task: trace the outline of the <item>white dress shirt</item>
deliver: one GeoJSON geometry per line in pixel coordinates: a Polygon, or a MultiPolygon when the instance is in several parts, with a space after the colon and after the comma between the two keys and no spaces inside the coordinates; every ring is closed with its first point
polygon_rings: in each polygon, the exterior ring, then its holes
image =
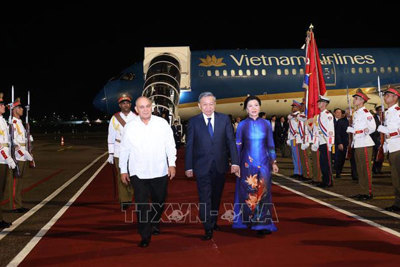
{"type": "MultiPolygon", "coordinates": [[[[216,114],[212,113],[211,118],[211,124],[214,132],[214,127],[215,115],[216,114]]],[[[208,127],[208,118],[203,112],[203,116],[206,124],[208,127]]]]}
{"type": "Polygon", "coordinates": [[[132,176],[136,175],[139,179],[149,179],[161,177],[168,174],[168,166],[175,166],[176,156],[176,149],[172,129],[165,119],[152,115],[147,125],[139,117],[136,119],[131,121],[125,125],[121,145],[119,166],[121,170],[121,173],[128,173],[128,167],[129,169],[129,175],[132,176]]]}

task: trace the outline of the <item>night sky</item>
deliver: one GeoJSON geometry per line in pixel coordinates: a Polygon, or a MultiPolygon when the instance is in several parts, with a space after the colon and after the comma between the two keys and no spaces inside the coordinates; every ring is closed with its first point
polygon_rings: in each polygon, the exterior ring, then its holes
{"type": "Polygon", "coordinates": [[[15,87],[16,95],[22,97],[22,101],[26,105],[26,91],[31,90],[31,116],[41,117],[55,112],[65,118],[75,115],[80,117],[84,111],[93,119],[102,114],[94,109],[91,102],[96,94],[110,78],[132,64],[143,60],[144,46],[190,46],[191,50],[234,49],[266,49],[299,48],[303,45],[307,28],[313,23],[318,48],[375,47],[400,47],[400,15],[396,13],[397,8],[389,5],[379,8],[358,8],[348,9],[335,3],[330,3],[337,5],[332,12],[325,8],[318,13],[292,8],[269,9],[255,5],[228,11],[211,6],[193,7],[184,12],[154,11],[151,7],[133,6],[112,6],[102,7],[86,4],[65,4],[61,6],[28,4],[12,7],[1,7],[0,28],[1,39],[0,46],[0,91],[4,92],[9,102],[11,84],[15,87]]]}

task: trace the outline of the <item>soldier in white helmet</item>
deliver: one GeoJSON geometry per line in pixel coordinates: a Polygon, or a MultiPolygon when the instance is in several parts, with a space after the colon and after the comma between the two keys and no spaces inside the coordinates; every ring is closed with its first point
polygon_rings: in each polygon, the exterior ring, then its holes
{"type": "Polygon", "coordinates": [[[114,114],[111,119],[109,124],[108,137],[108,147],[109,155],[108,162],[114,166],[115,170],[115,182],[118,189],[118,195],[122,210],[126,210],[132,202],[133,194],[133,189],[131,185],[123,184],[119,178],[120,176],[119,160],[120,150],[120,146],[122,138],[123,130],[126,124],[127,123],[135,119],[137,115],[131,111],[131,104],[132,98],[126,94],[122,94],[118,100],[119,106],[121,111],[114,114]]]}
{"type": "Polygon", "coordinates": [[[395,198],[394,204],[392,206],[385,208],[388,211],[400,211],[400,164],[399,166],[400,158],[400,109],[399,105],[400,93],[400,88],[389,87],[389,89],[385,91],[384,96],[384,102],[388,105],[388,109],[385,111],[384,122],[384,126],[380,125],[377,130],[379,132],[385,134],[385,143],[384,150],[389,151],[389,158],[391,167],[391,171],[392,183],[394,188],[395,198]]]}
{"type": "MultiPolygon", "coordinates": [[[[0,199],[1,201],[4,197],[5,188],[9,169],[15,169],[16,165],[10,154],[10,140],[9,136],[8,125],[6,121],[3,117],[3,115],[5,112],[5,107],[3,99],[3,93],[0,93],[0,199]]],[[[9,227],[12,224],[3,220],[2,210],[0,206],[0,229],[9,227]]]]}
{"type": "Polygon", "coordinates": [[[371,162],[372,154],[372,150],[375,143],[369,135],[374,132],[376,128],[375,120],[369,110],[365,108],[365,103],[370,99],[361,89],[357,89],[356,93],[353,96],[353,103],[356,110],[353,114],[353,125],[347,128],[347,132],[354,134],[352,146],[355,150],[355,161],[356,161],[359,184],[361,188],[361,193],[352,197],[361,200],[368,200],[373,198],[372,187],[372,167],[371,162]]]}

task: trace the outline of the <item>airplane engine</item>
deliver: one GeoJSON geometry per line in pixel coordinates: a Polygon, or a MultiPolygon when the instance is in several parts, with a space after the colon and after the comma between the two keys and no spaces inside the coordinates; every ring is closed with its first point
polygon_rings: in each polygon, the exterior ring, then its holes
{"type": "Polygon", "coordinates": [[[179,120],[177,107],[178,107],[181,89],[188,89],[190,86],[190,75],[187,64],[189,64],[189,70],[190,68],[190,51],[185,47],[179,48],[146,48],[145,52],[144,69],[145,81],[142,95],[150,98],[153,102],[153,113],[160,116],[166,117],[171,125],[175,120],[179,120]]]}

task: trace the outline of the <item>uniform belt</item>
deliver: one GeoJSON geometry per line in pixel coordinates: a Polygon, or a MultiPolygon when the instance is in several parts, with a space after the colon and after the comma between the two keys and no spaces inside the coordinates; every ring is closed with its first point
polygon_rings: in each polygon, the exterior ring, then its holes
{"type": "Polygon", "coordinates": [[[121,140],[117,139],[115,139],[116,142],[121,143],[121,140]]]}
{"type": "Polygon", "coordinates": [[[3,147],[9,147],[9,144],[7,143],[1,143],[0,145],[3,147]]]}
{"type": "Polygon", "coordinates": [[[360,134],[364,132],[363,130],[359,130],[354,132],[356,133],[354,134],[360,134]]]}
{"type": "Polygon", "coordinates": [[[18,145],[23,147],[27,145],[24,143],[21,143],[18,145]]]}
{"type": "Polygon", "coordinates": [[[387,138],[389,138],[399,135],[399,133],[397,132],[391,132],[393,133],[389,133],[387,136],[387,138]]]}

